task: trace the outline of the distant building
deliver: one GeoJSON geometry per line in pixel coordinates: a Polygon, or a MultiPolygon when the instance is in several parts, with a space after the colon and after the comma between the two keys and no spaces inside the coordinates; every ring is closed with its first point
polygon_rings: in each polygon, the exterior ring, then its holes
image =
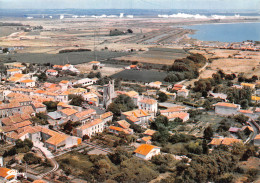
{"type": "Polygon", "coordinates": [[[22,74],[22,70],[18,69],[14,68],[16,69],[11,69],[7,70],[7,77],[13,76],[15,74],[22,74]]]}
{"type": "Polygon", "coordinates": [[[215,113],[221,115],[227,115],[225,116],[233,115],[237,114],[238,110],[240,110],[240,105],[230,103],[226,103],[223,102],[215,104],[215,113]]]}
{"type": "Polygon", "coordinates": [[[51,69],[50,69],[46,71],[46,75],[49,76],[57,76],[58,75],[58,71],[51,69]]]}

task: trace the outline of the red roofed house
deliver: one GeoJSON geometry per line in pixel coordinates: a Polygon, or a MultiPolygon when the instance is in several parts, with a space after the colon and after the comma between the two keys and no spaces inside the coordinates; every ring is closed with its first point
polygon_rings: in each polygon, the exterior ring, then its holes
{"type": "Polygon", "coordinates": [[[179,112],[181,113],[173,113],[166,116],[170,121],[172,121],[176,119],[177,118],[179,118],[183,120],[183,122],[187,122],[185,121],[189,120],[189,113],[183,112],[179,112]]]}
{"type": "Polygon", "coordinates": [[[147,98],[145,98],[141,100],[138,103],[138,108],[144,110],[145,110],[153,114],[156,114],[158,110],[158,105],[156,100],[147,98]]]}
{"type": "Polygon", "coordinates": [[[182,89],[177,91],[177,96],[186,98],[186,96],[187,98],[189,94],[189,90],[185,89],[182,89]]]}
{"type": "Polygon", "coordinates": [[[84,124],[88,121],[93,120],[94,115],[96,115],[96,110],[92,109],[89,109],[81,112],[79,112],[72,116],[71,120],[75,122],[78,121],[82,123],[83,124],[84,124]]]}
{"type": "Polygon", "coordinates": [[[76,128],[74,132],[76,136],[81,137],[81,139],[84,135],[88,135],[89,138],[91,138],[91,136],[97,134],[95,133],[99,133],[103,132],[105,126],[105,122],[103,120],[99,119],[95,119],[95,120],[87,122],[86,124],[80,127],[76,128]]]}
{"type": "Polygon", "coordinates": [[[215,104],[215,113],[221,115],[230,116],[228,115],[233,115],[237,114],[238,110],[240,110],[240,105],[229,103],[220,102],[220,103],[215,104]]]}
{"type": "Polygon", "coordinates": [[[155,146],[148,144],[141,144],[134,152],[136,156],[146,160],[150,160],[153,156],[161,154],[160,153],[160,147],[155,146]]]}
{"type": "Polygon", "coordinates": [[[22,74],[22,70],[18,69],[11,69],[7,70],[7,77],[13,76],[15,74],[22,74]]]}
{"type": "Polygon", "coordinates": [[[51,69],[50,69],[46,71],[46,75],[50,76],[54,76],[58,75],[58,71],[51,69]]]}
{"type": "Polygon", "coordinates": [[[249,117],[249,118],[256,119],[258,116],[254,114],[254,112],[250,110],[241,110],[237,111],[241,114],[242,114],[249,117]]]}
{"type": "Polygon", "coordinates": [[[30,79],[25,79],[27,80],[23,80],[20,82],[22,87],[35,87],[35,81],[30,79]]]}

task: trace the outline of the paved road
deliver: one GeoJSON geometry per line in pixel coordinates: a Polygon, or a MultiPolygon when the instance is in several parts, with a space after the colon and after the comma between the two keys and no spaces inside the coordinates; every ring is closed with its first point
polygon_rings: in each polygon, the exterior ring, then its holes
{"type": "Polygon", "coordinates": [[[244,144],[248,144],[249,143],[259,134],[259,130],[257,126],[256,126],[254,122],[248,121],[248,122],[253,129],[254,131],[253,130],[253,135],[250,135],[248,139],[246,140],[244,144]]]}

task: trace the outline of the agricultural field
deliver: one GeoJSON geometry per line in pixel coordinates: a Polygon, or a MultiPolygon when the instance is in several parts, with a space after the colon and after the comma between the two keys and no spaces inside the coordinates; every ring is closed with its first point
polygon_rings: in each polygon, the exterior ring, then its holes
{"type": "Polygon", "coordinates": [[[15,32],[17,32],[16,27],[1,26],[0,27],[0,37],[2,37],[7,36],[15,32]]]}
{"type": "MultiPolygon", "coordinates": [[[[89,62],[95,60],[95,57],[94,52],[88,51],[90,52],[76,52],[68,53],[56,54],[36,53],[16,53],[7,55],[5,54],[0,55],[0,60],[4,61],[8,61],[9,59],[19,61],[17,62],[34,63],[39,63],[64,64],[69,63],[74,65],[89,62]]],[[[104,60],[106,59],[118,57],[131,54],[132,53],[124,52],[120,52],[100,51],[96,52],[96,53],[98,57],[98,60],[104,60]]]]}
{"type": "Polygon", "coordinates": [[[176,59],[180,59],[185,58],[188,54],[182,49],[161,48],[156,48],[156,47],[154,48],[150,48],[149,51],[145,51],[144,53],[138,53],[134,55],[125,56],[117,58],[117,60],[121,60],[134,62],[135,61],[143,63],[159,64],[172,65],[176,59]]]}
{"type": "Polygon", "coordinates": [[[207,48],[203,50],[193,50],[189,52],[192,53],[199,53],[203,54],[206,58],[211,59],[212,59],[212,63],[209,63],[209,64],[205,70],[200,74],[200,78],[208,78],[212,77],[212,74],[217,72],[220,68],[221,69],[226,73],[231,74],[229,73],[233,73],[237,74],[242,72],[244,73],[246,77],[252,77],[252,75],[255,75],[260,76],[260,63],[259,61],[260,57],[260,53],[258,52],[246,51],[233,50],[219,49],[211,49],[207,48]]]}
{"type": "Polygon", "coordinates": [[[161,72],[153,70],[125,70],[123,71],[111,76],[113,78],[117,78],[130,81],[135,80],[135,81],[146,82],[160,81],[164,81],[164,79],[167,75],[167,72],[161,72]]]}

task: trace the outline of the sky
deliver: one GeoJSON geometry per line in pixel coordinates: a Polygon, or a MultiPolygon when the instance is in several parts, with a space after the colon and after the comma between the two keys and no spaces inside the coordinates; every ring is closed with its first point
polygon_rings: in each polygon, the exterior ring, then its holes
{"type": "Polygon", "coordinates": [[[260,9],[260,0],[0,0],[0,9],[65,9],[69,8],[82,9],[260,9]]]}

